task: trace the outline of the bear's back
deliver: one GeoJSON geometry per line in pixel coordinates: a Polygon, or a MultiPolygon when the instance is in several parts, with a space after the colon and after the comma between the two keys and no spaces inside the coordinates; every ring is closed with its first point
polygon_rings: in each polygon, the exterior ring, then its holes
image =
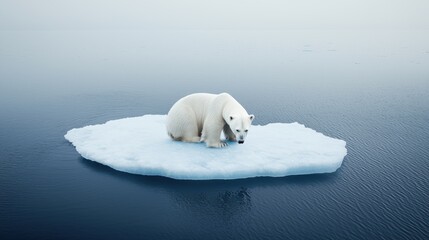
{"type": "Polygon", "coordinates": [[[219,94],[201,93],[194,93],[196,94],[191,94],[182,98],[180,101],[180,103],[192,108],[195,113],[198,122],[201,123],[204,121],[206,115],[209,108],[210,104],[218,95],[219,94]]]}

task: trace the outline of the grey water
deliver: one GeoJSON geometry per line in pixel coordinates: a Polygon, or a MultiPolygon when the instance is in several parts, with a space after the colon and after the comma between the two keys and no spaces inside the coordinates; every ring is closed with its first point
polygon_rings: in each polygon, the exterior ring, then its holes
{"type": "Polygon", "coordinates": [[[0,31],[0,239],[429,239],[429,32],[425,30],[318,30],[274,31],[219,30],[73,31],[0,31]],[[273,178],[262,177],[228,181],[183,181],[123,173],[81,157],[63,136],[69,129],[120,118],[154,114],[165,114],[178,98],[193,92],[230,93],[251,113],[256,114],[255,125],[273,122],[299,122],[328,136],[346,140],[348,152],[341,167],[335,173],[273,178]]]}

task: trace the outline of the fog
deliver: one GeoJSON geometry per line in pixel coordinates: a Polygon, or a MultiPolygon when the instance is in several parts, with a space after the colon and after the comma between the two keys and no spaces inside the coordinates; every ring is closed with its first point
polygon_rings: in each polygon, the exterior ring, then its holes
{"type": "Polygon", "coordinates": [[[65,0],[61,1],[53,0],[40,0],[36,1],[22,0],[0,0],[0,30],[48,30],[141,29],[198,29],[202,30],[219,29],[241,29],[264,30],[305,29],[380,28],[401,29],[429,29],[429,16],[426,12],[429,8],[429,0],[379,0],[375,1],[343,0],[330,0],[326,1],[312,0],[292,0],[287,1],[275,0],[270,1],[254,0],[222,0],[212,1],[190,0],[177,1],[173,0],[153,1],[123,0],[65,0]]]}
{"type": "Polygon", "coordinates": [[[376,83],[383,87],[401,81],[427,82],[429,61],[429,1],[342,1],[338,0],[322,1],[305,0],[287,1],[172,1],[96,0],[92,1],[74,0],[54,1],[0,0],[0,105],[13,108],[17,101],[25,101],[31,104],[48,96],[65,94],[127,92],[138,90],[157,95],[154,89],[164,90],[166,86],[175,86],[175,98],[191,92],[227,92],[238,94],[260,95],[261,91],[274,96],[287,91],[305,93],[312,97],[319,90],[334,91],[335,86],[342,85],[352,89],[376,83]],[[254,90],[241,91],[244,87],[254,90]]]}

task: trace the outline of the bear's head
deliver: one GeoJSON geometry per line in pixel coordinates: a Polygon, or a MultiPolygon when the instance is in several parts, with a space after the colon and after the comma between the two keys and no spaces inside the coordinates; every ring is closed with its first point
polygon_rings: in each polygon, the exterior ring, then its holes
{"type": "Polygon", "coordinates": [[[249,115],[245,114],[247,115],[233,115],[229,116],[229,118],[227,122],[230,128],[235,135],[236,139],[239,144],[243,144],[244,142],[252,122],[254,118],[253,114],[249,115]]]}

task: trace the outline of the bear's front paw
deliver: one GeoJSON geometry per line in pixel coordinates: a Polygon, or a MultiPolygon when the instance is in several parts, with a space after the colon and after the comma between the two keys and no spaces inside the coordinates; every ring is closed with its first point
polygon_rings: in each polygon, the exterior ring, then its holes
{"type": "Polygon", "coordinates": [[[214,143],[207,143],[207,147],[218,148],[226,147],[228,144],[225,142],[216,142],[214,143]]]}

